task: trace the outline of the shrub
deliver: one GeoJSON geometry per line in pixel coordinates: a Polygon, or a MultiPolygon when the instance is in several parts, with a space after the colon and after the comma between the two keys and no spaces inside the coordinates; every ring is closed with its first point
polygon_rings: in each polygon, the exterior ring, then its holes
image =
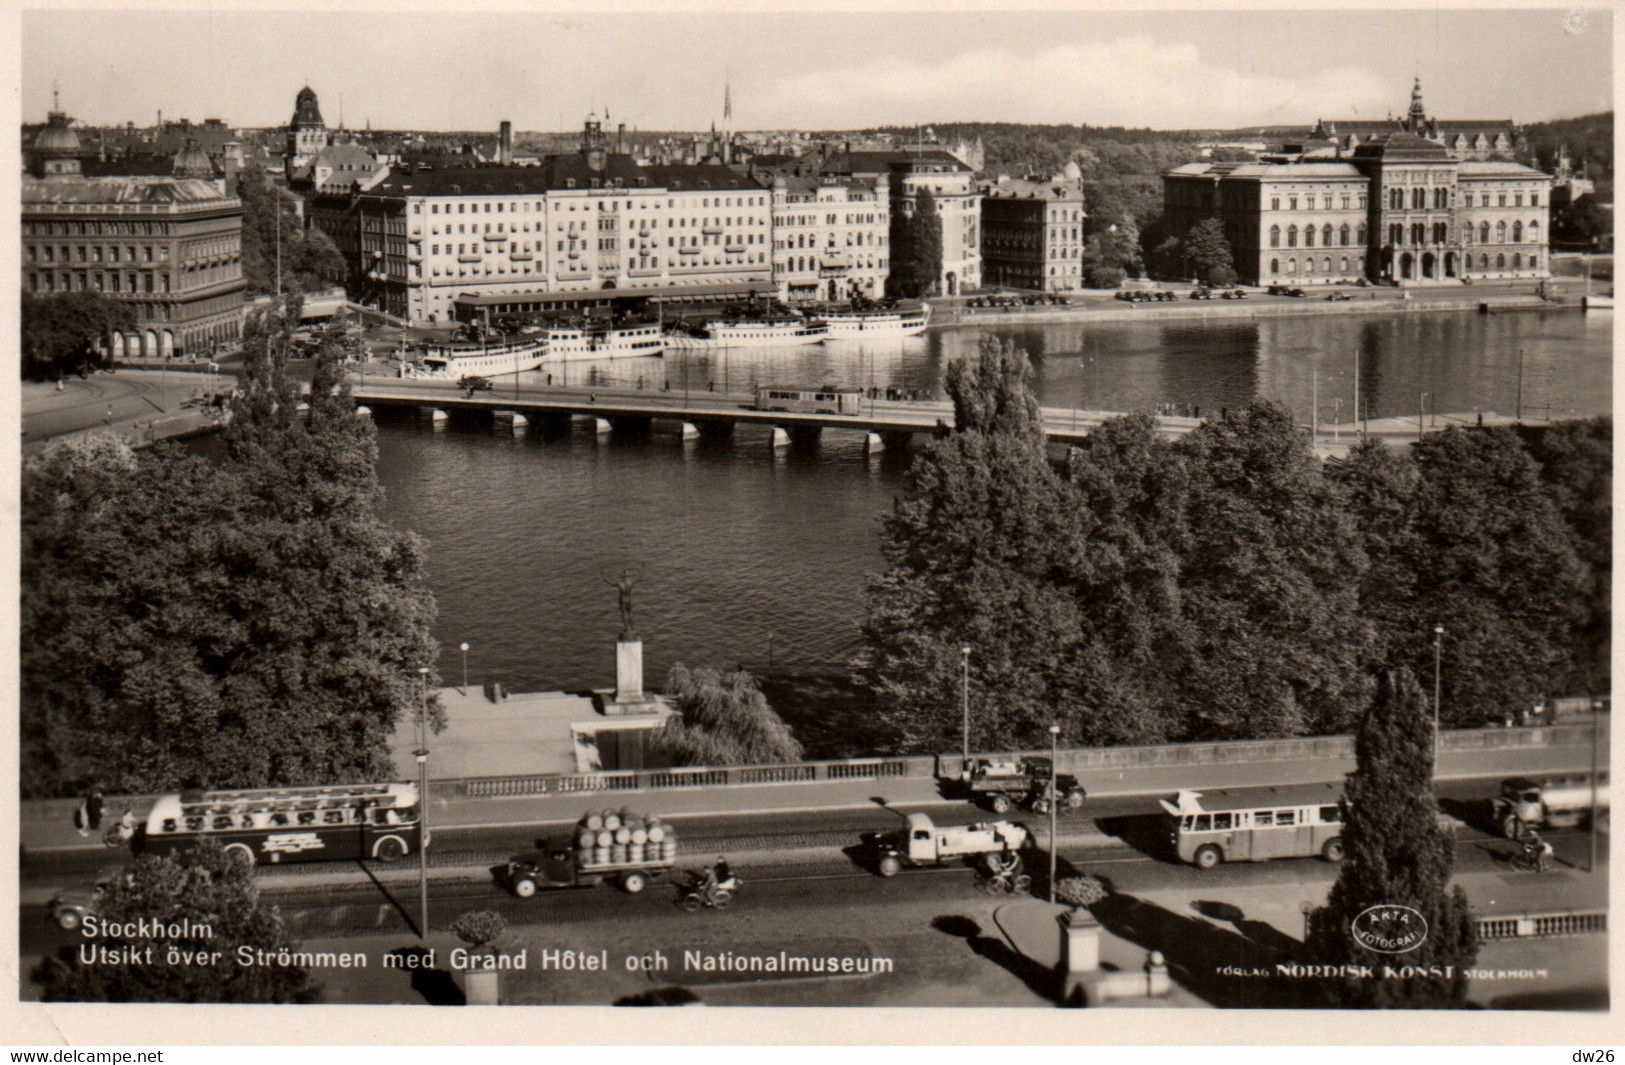
{"type": "Polygon", "coordinates": [[[461,940],[477,951],[488,948],[506,932],[506,922],[502,915],[494,911],[482,910],[467,912],[458,918],[451,927],[452,932],[461,940]]]}
{"type": "Polygon", "coordinates": [[[1122,283],[1126,276],[1125,271],[1119,267],[1101,266],[1095,266],[1089,270],[1086,280],[1087,287],[1115,289],[1122,283]]]}
{"type": "Polygon", "coordinates": [[[1103,882],[1098,877],[1086,876],[1063,878],[1056,883],[1056,898],[1075,907],[1090,907],[1106,899],[1109,893],[1103,882]]]}
{"type": "Polygon", "coordinates": [[[1218,287],[1228,287],[1234,285],[1237,281],[1237,275],[1234,269],[1227,266],[1217,266],[1209,270],[1207,279],[1210,285],[1218,287]]]}

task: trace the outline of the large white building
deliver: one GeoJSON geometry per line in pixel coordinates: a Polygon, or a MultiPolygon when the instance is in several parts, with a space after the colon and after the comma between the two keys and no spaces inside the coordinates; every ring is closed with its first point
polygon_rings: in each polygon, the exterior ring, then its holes
{"type": "Polygon", "coordinates": [[[893,151],[852,150],[828,153],[819,163],[820,174],[872,181],[886,176],[891,203],[892,235],[890,260],[896,261],[908,252],[901,239],[905,236],[920,190],[929,188],[935,200],[942,232],[942,265],[935,287],[935,295],[955,295],[982,287],[982,266],[980,232],[982,198],[971,169],[952,154],[939,150],[893,151]]]}
{"type": "Polygon", "coordinates": [[[536,167],[405,170],[364,191],[318,194],[310,219],[352,255],[351,282],[360,298],[414,323],[447,321],[459,296],[718,287],[752,288],[764,294],[773,290],[771,193],[736,171],[721,165],[641,166],[626,154],[610,153],[599,122],[587,120],[579,153],[550,157],[536,167]]]}
{"type": "Polygon", "coordinates": [[[772,276],[778,298],[787,301],[823,300],[838,301],[857,296],[876,298],[884,294],[889,268],[890,205],[887,176],[882,175],[872,182],[828,177],[804,177],[780,172],[771,178],[773,262],[772,276]]]}

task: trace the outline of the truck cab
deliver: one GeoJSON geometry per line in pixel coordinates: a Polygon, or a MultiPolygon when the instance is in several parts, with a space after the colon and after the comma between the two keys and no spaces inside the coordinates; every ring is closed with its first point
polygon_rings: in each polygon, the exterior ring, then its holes
{"type": "Polygon", "coordinates": [[[550,843],[543,848],[517,855],[510,859],[507,866],[507,882],[514,894],[522,898],[528,898],[540,888],[550,888],[575,886],[579,881],[576,861],[573,852],[566,847],[550,843]]]}

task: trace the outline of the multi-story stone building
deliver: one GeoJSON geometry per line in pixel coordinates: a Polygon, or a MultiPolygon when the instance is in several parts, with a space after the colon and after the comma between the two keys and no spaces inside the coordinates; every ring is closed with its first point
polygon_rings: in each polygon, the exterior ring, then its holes
{"type": "Polygon", "coordinates": [[[1001,178],[987,187],[981,201],[982,283],[1053,293],[1075,291],[1082,286],[1082,257],[1086,214],[1081,186],[1060,175],[1051,180],[1001,178]]]}
{"type": "Polygon", "coordinates": [[[1403,118],[1391,118],[1377,122],[1318,122],[1307,137],[1335,146],[1340,152],[1349,153],[1363,144],[1402,132],[1419,136],[1444,148],[1454,159],[1478,161],[1501,160],[1510,162],[1525,145],[1523,133],[1511,119],[1489,120],[1441,120],[1426,114],[1420,82],[1418,77],[1413,87],[1409,109],[1403,118]]]}
{"type": "Polygon", "coordinates": [[[85,177],[79,170],[77,138],[62,111],[52,111],[49,125],[36,139],[22,186],[22,270],[24,291],[32,293],[94,292],[130,305],[137,319],[132,332],[107,338],[112,355],[194,355],[241,338],[244,285],[241,264],[242,203],[210,176],[210,159],[193,143],[175,158],[172,176],[85,177]]]}
{"type": "Polygon", "coordinates": [[[1444,146],[1414,134],[1402,132],[1370,139],[1345,156],[1313,156],[1252,163],[1187,164],[1164,174],[1165,217],[1175,235],[1183,236],[1196,223],[1213,216],[1222,221],[1241,280],[1250,284],[1338,284],[1362,278],[1377,282],[1447,283],[1476,279],[1527,279],[1548,277],[1547,245],[1550,175],[1506,160],[1456,160],[1444,146]]]}
{"type": "Polygon", "coordinates": [[[772,291],[771,194],[734,169],[720,165],[642,166],[625,154],[610,152],[599,122],[588,119],[578,153],[549,157],[539,166],[402,171],[366,190],[315,195],[310,220],[333,238],[350,263],[352,294],[414,322],[447,321],[458,296],[718,286],[772,291]]]}
{"type": "Polygon", "coordinates": [[[890,202],[888,177],[882,174],[872,182],[778,172],[768,179],[772,196],[772,278],[778,297],[785,301],[843,300],[858,296],[873,298],[883,295],[889,271],[890,202]]]}
{"type": "Polygon", "coordinates": [[[891,230],[890,260],[895,263],[907,254],[907,220],[912,218],[919,190],[929,189],[935,200],[942,232],[942,265],[935,289],[938,295],[954,295],[982,287],[980,190],[975,185],[974,172],[956,157],[942,150],[898,151],[844,150],[823,154],[817,163],[820,175],[874,181],[886,174],[890,198],[891,230]]]}

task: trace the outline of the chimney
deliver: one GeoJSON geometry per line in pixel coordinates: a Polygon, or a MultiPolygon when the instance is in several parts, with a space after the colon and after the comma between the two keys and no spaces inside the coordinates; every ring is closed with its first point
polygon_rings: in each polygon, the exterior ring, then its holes
{"type": "Polygon", "coordinates": [[[511,121],[503,120],[499,126],[499,165],[506,167],[512,165],[513,146],[512,129],[511,121]]]}

